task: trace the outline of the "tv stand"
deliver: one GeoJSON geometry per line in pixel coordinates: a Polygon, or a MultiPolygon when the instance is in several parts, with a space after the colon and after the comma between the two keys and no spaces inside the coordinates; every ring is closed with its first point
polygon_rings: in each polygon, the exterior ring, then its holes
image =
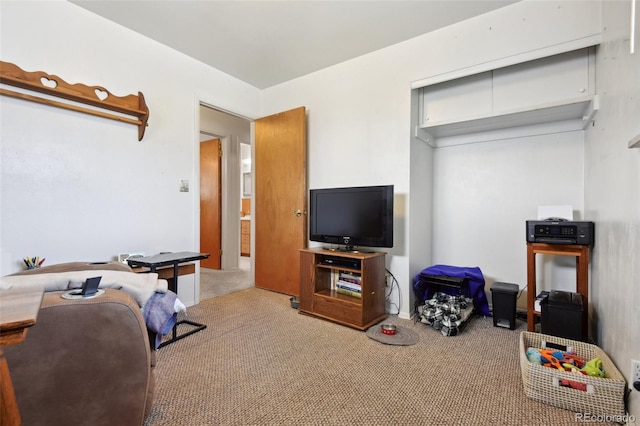
{"type": "Polygon", "coordinates": [[[300,281],[299,312],[328,320],[360,330],[365,330],[386,318],[385,305],[385,253],[339,252],[333,249],[302,249],[300,261],[300,281]],[[355,277],[361,288],[360,294],[356,295],[340,292],[337,282],[341,274],[349,275],[355,277]],[[331,257],[334,262],[326,262],[326,257],[331,257]]]}

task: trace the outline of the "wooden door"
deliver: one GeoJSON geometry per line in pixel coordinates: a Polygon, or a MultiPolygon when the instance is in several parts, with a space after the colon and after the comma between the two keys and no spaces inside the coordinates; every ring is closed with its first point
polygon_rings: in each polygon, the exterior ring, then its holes
{"type": "Polygon", "coordinates": [[[221,139],[214,139],[200,142],[200,252],[210,254],[210,258],[199,261],[202,267],[217,269],[221,269],[221,187],[221,139]]]}
{"type": "Polygon", "coordinates": [[[254,163],[255,185],[254,197],[255,209],[255,283],[256,287],[296,296],[299,294],[300,268],[300,249],[305,248],[307,242],[306,189],[306,109],[302,107],[260,119],[255,121],[255,152],[254,163]]]}

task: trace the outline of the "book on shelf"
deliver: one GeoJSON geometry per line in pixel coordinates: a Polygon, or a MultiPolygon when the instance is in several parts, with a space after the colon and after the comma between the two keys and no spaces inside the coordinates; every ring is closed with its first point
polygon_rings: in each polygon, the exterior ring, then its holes
{"type": "Polygon", "coordinates": [[[332,286],[334,290],[343,290],[356,293],[361,293],[361,276],[356,274],[350,273],[343,271],[337,271],[333,276],[333,282],[332,286]]]}
{"type": "Polygon", "coordinates": [[[339,281],[336,284],[336,288],[342,288],[344,289],[361,293],[362,289],[361,285],[357,285],[350,283],[339,281]]]}
{"type": "Polygon", "coordinates": [[[340,271],[338,277],[339,280],[356,284],[360,284],[361,280],[361,276],[352,273],[348,273],[343,271],[340,271]]]}
{"type": "Polygon", "coordinates": [[[360,298],[362,297],[361,292],[351,290],[343,287],[337,286],[336,288],[336,292],[341,294],[348,295],[353,297],[360,298]]]}
{"type": "Polygon", "coordinates": [[[362,297],[361,277],[358,275],[341,271],[339,271],[335,276],[334,288],[338,293],[347,295],[358,298],[362,297]]]}

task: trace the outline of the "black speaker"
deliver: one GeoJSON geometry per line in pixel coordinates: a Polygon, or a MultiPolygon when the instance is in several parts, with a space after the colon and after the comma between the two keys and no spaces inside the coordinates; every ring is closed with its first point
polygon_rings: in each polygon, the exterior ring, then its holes
{"type": "Polygon", "coordinates": [[[582,332],[583,306],[582,294],[552,290],[547,298],[541,302],[541,333],[579,341],[586,341],[587,336],[583,336],[582,332]]]}

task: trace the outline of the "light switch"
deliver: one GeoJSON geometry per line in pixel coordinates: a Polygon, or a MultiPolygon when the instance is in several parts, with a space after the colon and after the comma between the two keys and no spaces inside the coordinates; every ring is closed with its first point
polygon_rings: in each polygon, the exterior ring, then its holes
{"type": "Polygon", "coordinates": [[[180,192],[189,192],[189,183],[188,179],[184,179],[180,180],[180,192]]]}

